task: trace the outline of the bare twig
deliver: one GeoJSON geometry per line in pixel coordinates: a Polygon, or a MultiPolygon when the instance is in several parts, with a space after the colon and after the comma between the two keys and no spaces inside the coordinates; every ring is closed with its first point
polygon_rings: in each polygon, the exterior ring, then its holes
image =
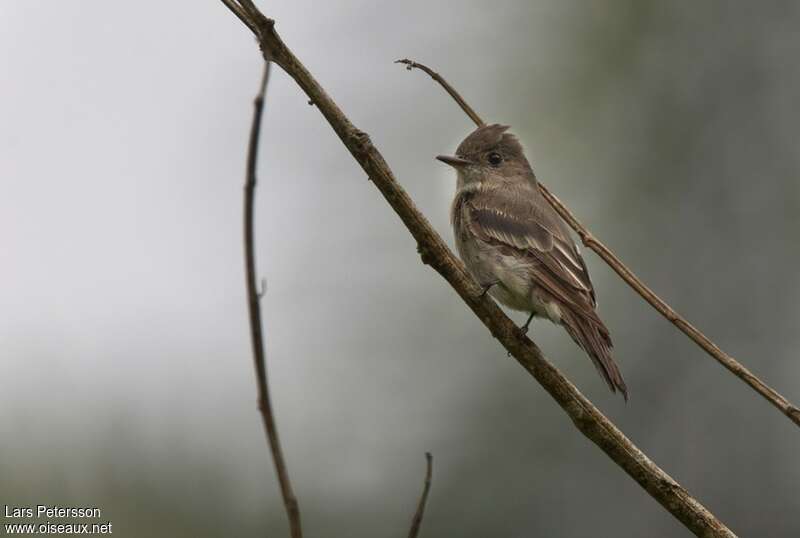
{"type": "Polygon", "coordinates": [[[436,72],[424,65],[406,58],[394,61],[397,63],[404,64],[409,71],[415,68],[418,68],[426,73],[443,87],[469,117],[479,126],[484,124],[483,120],[476,113],[466,102],[454,88],[442,77],[436,72]]]}
{"type": "Polygon", "coordinates": [[[247,12],[236,2],[232,0],[221,0],[224,5],[238,18],[252,31],[255,32],[256,28],[251,21],[249,17],[247,12]]]}
{"type": "Polygon", "coordinates": [[[467,305],[510,353],[545,389],[561,407],[580,431],[601,449],[648,493],[695,535],[706,537],[735,537],[733,533],[697,500],[646,456],[568,380],[543,355],[537,345],[527,338],[493,301],[481,294],[481,287],[470,277],[462,263],[456,258],[397,181],[382,155],[371,142],[368,135],[355,127],[336,104],[275,32],[273,21],[261,15],[254,21],[257,26],[256,35],[265,57],[272,59],[295,81],[315,104],[347,148],[417,241],[422,260],[433,267],[453,288],[467,305]]]}
{"type": "Polygon", "coordinates": [[[417,508],[413,517],[409,533],[409,538],[417,538],[421,525],[427,500],[431,485],[432,477],[432,457],[431,453],[427,452],[425,453],[426,461],[426,470],[423,490],[419,500],[417,508]]]}
{"type": "MultiPolygon", "coordinates": [[[[752,388],[797,425],[800,426],[800,410],[780,394],[758,378],[745,367],[723,351],[707,337],[673,309],[650,289],[603,244],[590,233],[558,198],[542,183],[538,182],[539,189],[543,195],[567,223],[575,230],[584,245],[599,255],[622,279],[654,308],[711,356],[732,373],[752,388]]],[[[419,68],[440,84],[477,126],[485,125],[482,120],[455,89],[440,75],[424,65],[408,59],[395,61],[405,64],[409,70],[419,68]]]]}
{"type": "Polygon", "coordinates": [[[563,204],[560,200],[539,182],[540,190],[551,204],[576,232],[584,245],[595,252],[632,288],[654,308],[711,356],[737,377],[752,388],[797,425],[800,426],[800,410],[779,393],[762,381],[744,366],[722,350],[712,341],[653,292],[604,245],[589,232],[563,204]]]}
{"type": "Polygon", "coordinates": [[[261,413],[284,504],[289,521],[292,538],[301,538],[302,534],[298,502],[292,489],[282,451],[269,393],[260,308],[260,295],[257,284],[254,242],[254,204],[256,181],[256,169],[261,118],[263,110],[266,89],[269,77],[270,62],[266,61],[259,91],[254,101],[254,111],[248,149],[246,179],[244,193],[244,237],[247,293],[252,345],[258,391],[258,406],[261,413]]]}

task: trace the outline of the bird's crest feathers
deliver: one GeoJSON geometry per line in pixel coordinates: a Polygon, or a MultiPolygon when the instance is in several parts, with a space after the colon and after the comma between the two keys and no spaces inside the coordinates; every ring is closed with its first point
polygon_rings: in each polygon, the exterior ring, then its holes
{"type": "Polygon", "coordinates": [[[463,140],[457,149],[456,153],[459,157],[466,158],[474,157],[490,150],[496,150],[507,156],[519,156],[524,157],[523,149],[517,138],[513,134],[505,132],[511,127],[506,125],[496,124],[492,124],[479,127],[463,140]]]}

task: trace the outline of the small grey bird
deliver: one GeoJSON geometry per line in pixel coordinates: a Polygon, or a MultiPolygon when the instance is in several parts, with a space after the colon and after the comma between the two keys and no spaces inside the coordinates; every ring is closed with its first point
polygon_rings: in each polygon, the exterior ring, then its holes
{"type": "Polygon", "coordinates": [[[508,132],[508,126],[494,124],[479,127],[458,146],[456,156],[438,156],[437,159],[455,168],[457,172],[457,187],[451,213],[457,250],[470,273],[490,295],[512,309],[531,313],[522,328],[526,333],[533,316],[543,317],[564,327],[573,339],[589,356],[613,393],[619,389],[627,401],[627,388],[620,372],[611,355],[612,344],[608,330],[597,314],[595,293],[586,266],[566,224],[537,189],[537,180],[517,138],[508,132]]]}

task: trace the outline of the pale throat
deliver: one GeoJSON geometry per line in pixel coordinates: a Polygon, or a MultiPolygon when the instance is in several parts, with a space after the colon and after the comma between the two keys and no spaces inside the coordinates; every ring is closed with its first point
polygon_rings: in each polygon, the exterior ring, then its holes
{"type": "Polygon", "coordinates": [[[484,170],[483,170],[470,167],[466,169],[457,169],[456,196],[476,192],[482,188],[487,178],[484,170]]]}

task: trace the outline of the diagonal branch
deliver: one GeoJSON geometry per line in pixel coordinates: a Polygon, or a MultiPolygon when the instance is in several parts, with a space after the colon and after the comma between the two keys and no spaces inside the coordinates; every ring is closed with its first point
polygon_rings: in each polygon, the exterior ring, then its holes
{"type": "Polygon", "coordinates": [[[292,538],[302,538],[301,526],[298,502],[292,489],[278,434],[269,393],[260,306],[259,302],[262,294],[258,289],[256,274],[254,239],[254,203],[256,182],[256,169],[261,118],[263,110],[265,94],[269,76],[270,62],[266,61],[259,91],[254,101],[254,111],[248,148],[244,203],[244,235],[248,307],[251,333],[251,339],[258,391],[258,404],[279,483],[284,504],[289,521],[292,538]]]}
{"type": "Polygon", "coordinates": [[[236,1],[232,0],[221,0],[224,5],[238,18],[252,31],[255,32],[256,28],[251,21],[248,14],[236,1]]]}
{"type": "Polygon", "coordinates": [[[421,525],[427,500],[431,486],[432,476],[432,457],[431,453],[427,452],[425,453],[426,461],[426,471],[423,489],[416,511],[412,519],[412,522],[409,533],[409,538],[417,538],[421,525]]]}
{"type": "Polygon", "coordinates": [[[594,237],[572,214],[555,195],[539,182],[541,192],[564,219],[578,234],[583,244],[595,252],[632,288],[655,309],[718,362],[759,394],[796,424],[800,427],[800,410],[779,393],[761,380],[748,369],[725,352],[659,297],[648,287],[629,269],[601,242],[594,237]]]}
{"type": "Polygon", "coordinates": [[[318,108],[347,148],[388,202],[416,240],[423,263],[431,265],[452,287],[501,344],[542,386],[567,414],[577,429],[593,442],[680,522],[696,535],[706,537],[735,537],[734,533],[643,453],[567,379],[543,355],[537,345],[527,338],[493,301],[482,295],[480,286],[469,276],[461,262],[456,258],[397,181],[382,155],[371,142],[369,136],[355,127],[299,60],[294,55],[275,32],[273,21],[260,14],[253,21],[257,27],[256,34],[263,54],[274,61],[291,76],[318,108]]]}
{"type": "MultiPolygon", "coordinates": [[[[732,357],[726,353],[687,320],[681,316],[649,288],[609,249],[591,234],[589,230],[578,221],[565,205],[540,182],[537,183],[543,195],[565,221],[575,230],[584,245],[596,253],[635,291],[654,308],[699,346],[732,373],[752,388],[797,425],[800,426],[800,410],[779,393],[765,383],[732,357]]],[[[404,64],[409,71],[415,68],[421,69],[442,86],[478,127],[485,124],[455,89],[440,75],[424,65],[409,59],[403,59],[394,62],[404,64]]]]}
{"type": "Polygon", "coordinates": [[[422,70],[442,86],[477,126],[485,125],[483,121],[471,107],[466,102],[456,90],[438,73],[434,71],[427,66],[406,58],[394,61],[395,63],[404,64],[407,70],[411,71],[415,68],[422,70]]]}

